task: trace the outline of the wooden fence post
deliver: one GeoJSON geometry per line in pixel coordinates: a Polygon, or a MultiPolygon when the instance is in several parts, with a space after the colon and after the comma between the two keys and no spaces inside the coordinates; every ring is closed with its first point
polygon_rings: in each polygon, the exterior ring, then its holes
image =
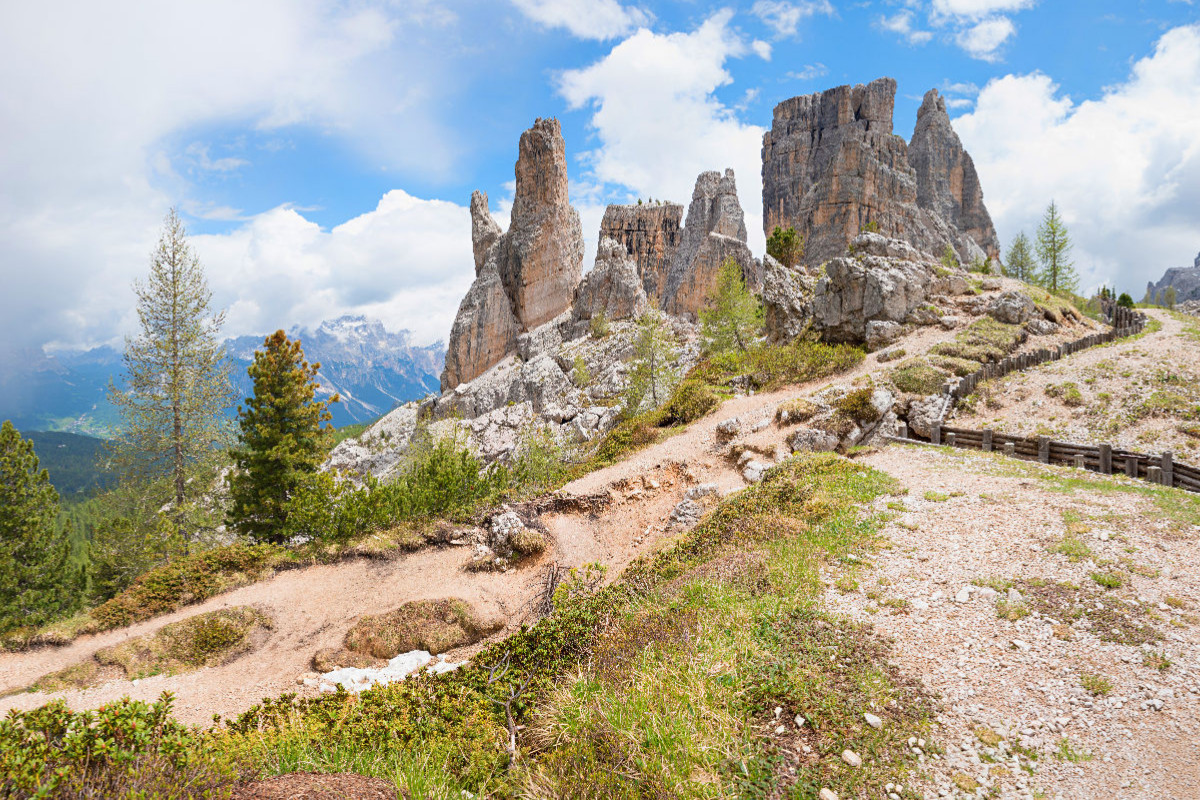
{"type": "Polygon", "coordinates": [[[1082,454],[1076,454],[1074,457],[1074,467],[1077,469],[1085,469],[1085,456],[1082,454]]]}
{"type": "Polygon", "coordinates": [[[931,427],[931,443],[935,445],[941,445],[941,428],[942,426],[940,422],[934,422],[931,427]]]}
{"type": "Polygon", "coordinates": [[[897,422],[897,429],[896,438],[903,439],[908,439],[908,427],[906,423],[902,422],[897,422]]]}
{"type": "Polygon", "coordinates": [[[1127,456],[1125,460],[1125,470],[1127,476],[1136,478],[1138,474],[1138,470],[1137,459],[1133,456],[1127,456]]]}
{"type": "Polygon", "coordinates": [[[1161,454],[1160,461],[1162,476],[1162,484],[1171,488],[1174,484],[1173,463],[1173,456],[1170,451],[1166,451],[1161,454]]]}
{"type": "Polygon", "coordinates": [[[1015,443],[1010,441],[1004,443],[1003,450],[1005,455],[1011,457],[1015,457],[1015,443]]]}
{"type": "Polygon", "coordinates": [[[1112,473],[1112,445],[1106,443],[1099,445],[1099,473],[1109,475],[1112,473]]]}
{"type": "Polygon", "coordinates": [[[989,429],[985,429],[982,433],[982,450],[985,452],[992,452],[993,448],[993,432],[989,429]]]}
{"type": "Polygon", "coordinates": [[[1157,484],[1163,483],[1163,475],[1161,467],[1154,465],[1149,465],[1147,469],[1147,479],[1150,483],[1157,484]]]}
{"type": "Polygon", "coordinates": [[[1038,455],[1040,463],[1049,463],[1050,459],[1050,437],[1046,436],[1038,436],[1038,455]]]}

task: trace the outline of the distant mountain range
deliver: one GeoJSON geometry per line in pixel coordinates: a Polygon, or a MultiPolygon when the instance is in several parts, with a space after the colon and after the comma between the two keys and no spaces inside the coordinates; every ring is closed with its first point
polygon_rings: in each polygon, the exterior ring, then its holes
{"type": "MultiPolygon", "coordinates": [[[[319,324],[315,329],[292,328],[289,337],[301,339],[307,360],[322,364],[318,376],[322,395],[339,394],[341,401],[331,407],[335,427],[372,420],[405,402],[438,392],[446,347],[440,342],[425,346],[411,345],[409,331],[388,332],[379,321],[360,316],[345,316],[319,324]]],[[[29,353],[23,364],[0,376],[0,419],[10,419],[21,431],[64,431],[106,437],[120,424],[116,410],[105,400],[109,379],[119,379],[124,370],[121,351],[107,346],[85,351],[65,351],[52,355],[29,353]]],[[[264,336],[241,336],[225,342],[239,399],[248,396],[252,387],[247,371],[256,348],[262,345],[264,336]]]]}
{"type": "Polygon", "coordinates": [[[1173,287],[1176,291],[1175,302],[1180,303],[1191,300],[1200,300],[1200,255],[1197,256],[1192,267],[1179,267],[1167,269],[1164,275],[1157,283],[1148,281],[1144,302],[1162,304],[1166,301],[1166,290],[1173,287]]]}

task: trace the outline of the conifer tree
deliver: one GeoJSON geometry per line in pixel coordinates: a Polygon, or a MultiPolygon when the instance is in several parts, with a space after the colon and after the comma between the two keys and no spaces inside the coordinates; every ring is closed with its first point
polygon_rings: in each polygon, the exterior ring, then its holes
{"type": "Polygon", "coordinates": [[[209,488],[207,481],[189,481],[200,469],[210,468],[229,441],[224,413],[234,400],[224,348],[218,336],[225,314],[211,312],[211,294],[201,264],[186,240],[186,231],[175,209],[170,210],[151,260],[149,281],[134,283],[141,332],[136,338],[127,338],[125,351],[126,389],[110,383],[109,398],[121,414],[123,426],[113,445],[112,464],[123,480],[145,485],[165,481],[167,498],[177,528],[182,528],[188,502],[209,488]]]}
{"type": "Polygon", "coordinates": [[[238,411],[240,429],[239,444],[232,452],[235,468],[229,478],[232,503],[228,517],[229,523],[259,541],[282,541],[288,517],[288,501],[296,488],[305,477],[316,472],[328,449],[331,426],[321,426],[332,418],[327,405],[340,399],[336,394],[327,400],[316,400],[318,363],[310,364],[305,360],[300,340],[292,341],[280,330],[267,338],[248,369],[254,393],[238,411]]]}
{"type": "Polygon", "coordinates": [[[638,328],[634,342],[634,357],[625,399],[625,413],[632,416],[648,394],[650,398],[652,407],[656,407],[665,399],[678,377],[678,351],[673,334],[667,324],[665,314],[655,309],[649,309],[637,319],[638,328]]]}
{"type": "Polygon", "coordinates": [[[69,532],[57,526],[59,496],[49,481],[47,470],[41,469],[32,442],[23,438],[9,420],[0,425],[0,634],[21,627],[33,627],[70,611],[77,596],[73,592],[80,587],[68,568],[69,532]]]}
{"type": "Polygon", "coordinates": [[[1037,283],[1052,293],[1074,293],[1078,288],[1079,278],[1069,257],[1072,245],[1068,231],[1058,211],[1056,204],[1052,201],[1048,206],[1038,230],[1036,248],[1041,267],[1037,283]]]}
{"type": "Polygon", "coordinates": [[[699,311],[702,339],[705,352],[711,355],[736,349],[744,353],[762,328],[764,316],[762,304],[758,297],[747,289],[741,266],[731,258],[723,263],[719,272],[716,286],[705,307],[699,311]]]}
{"type": "Polygon", "coordinates": [[[793,226],[785,230],[777,225],[767,240],[767,253],[785,266],[790,268],[795,266],[804,257],[804,237],[798,234],[793,226]]]}
{"type": "Polygon", "coordinates": [[[1004,263],[1004,274],[1030,284],[1036,283],[1037,277],[1037,268],[1030,242],[1023,230],[1013,239],[1004,263]]]}

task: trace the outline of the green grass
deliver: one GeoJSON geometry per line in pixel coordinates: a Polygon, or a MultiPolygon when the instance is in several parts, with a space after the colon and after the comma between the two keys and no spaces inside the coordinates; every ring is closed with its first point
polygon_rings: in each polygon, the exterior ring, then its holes
{"type": "Polygon", "coordinates": [[[1122,587],[1126,581],[1120,575],[1110,572],[1093,572],[1089,575],[1093,581],[1099,585],[1107,589],[1116,589],[1122,587]]]}
{"type": "Polygon", "coordinates": [[[1053,753],[1054,757],[1059,760],[1074,763],[1085,762],[1093,760],[1094,756],[1089,752],[1081,748],[1076,749],[1065,736],[1058,740],[1057,745],[1053,753]]]}
{"type": "Polygon", "coordinates": [[[927,395],[938,393],[948,376],[948,372],[936,367],[924,359],[913,358],[903,362],[887,374],[887,378],[902,392],[914,394],[927,395]]]}
{"type": "Polygon", "coordinates": [[[1112,682],[1103,676],[1095,674],[1085,673],[1080,676],[1080,685],[1087,691],[1094,696],[1106,696],[1111,693],[1113,686],[1112,682]]]}

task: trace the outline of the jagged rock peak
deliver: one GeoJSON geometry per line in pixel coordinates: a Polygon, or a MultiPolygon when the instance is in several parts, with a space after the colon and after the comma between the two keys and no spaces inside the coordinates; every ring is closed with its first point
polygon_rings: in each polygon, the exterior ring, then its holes
{"type": "Polygon", "coordinates": [[[573,306],[573,315],[576,320],[590,319],[602,310],[608,319],[615,320],[636,316],[644,309],[647,299],[636,264],[621,242],[605,237],[599,240],[595,265],[583,278],[576,288],[573,306]]]}
{"type": "Polygon", "coordinates": [[[488,197],[486,193],[477,190],[472,193],[470,205],[472,228],[472,241],[476,275],[480,274],[486,259],[487,253],[490,248],[502,234],[502,229],[491,215],[488,206],[488,197]]]}
{"type": "Polygon", "coordinates": [[[776,106],[772,127],[763,137],[763,193],[764,231],[768,236],[775,226],[795,228],[805,239],[805,261],[812,266],[844,254],[851,241],[863,230],[875,230],[887,237],[905,240],[924,253],[940,255],[946,245],[951,244],[964,262],[998,253],[994,230],[984,208],[975,170],[949,123],[940,96],[928,94],[915,140],[924,193],[918,193],[918,169],[911,164],[909,149],[904,140],[891,134],[896,81],[884,77],[865,85],[844,86],[782,102],[776,106]]]}
{"type": "Polygon", "coordinates": [[[672,260],[662,301],[663,308],[672,314],[694,318],[715,286],[720,267],[726,259],[732,258],[742,266],[748,285],[756,290],[761,287],[761,266],[754,259],[746,243],[747,235],[743,211],[737,196],[735,175],[732,169],[726,169],[723,174],[715,171],[702,172],[697,178],[680,243],[672,260]]]}
{"type": "Polygon", "coordinates": [[[509,230],[502,234],[487,210],[487,197],[480,192],[472,196],[472,236],[477,278],[462,302],[453,325],[441,385],[443,392],[475,378],[515,349],[517,337],[561,315],[569,307],[582,271],[583,241],[579,215],[568,202],[565,146],[557,119],[539,119],[520,138],[518,159],[515,165],[516,192],[509,230]]]}
{"type": "Polygon", "coordinates": [[[984,204],[982,188],[973,161],[952,126],[944,100],[934,88],[924,96],[908,152],[909,162],[917,174],[918,206],[937,215],[947,223],[973,239],[990,259],[1000,259],[1000,244],[990,216],[984,204]]]}
{"type": "Polygon", "coordinates": [[[646,295],[653,302],[660,303],[665,287],[670,264],[680,242],[684,210],[682,205],[673,202],[623,205],[612,204],[606,208],[599,234],[599,239],[609,238],[621,243],[635,262],[646,295]]]}

